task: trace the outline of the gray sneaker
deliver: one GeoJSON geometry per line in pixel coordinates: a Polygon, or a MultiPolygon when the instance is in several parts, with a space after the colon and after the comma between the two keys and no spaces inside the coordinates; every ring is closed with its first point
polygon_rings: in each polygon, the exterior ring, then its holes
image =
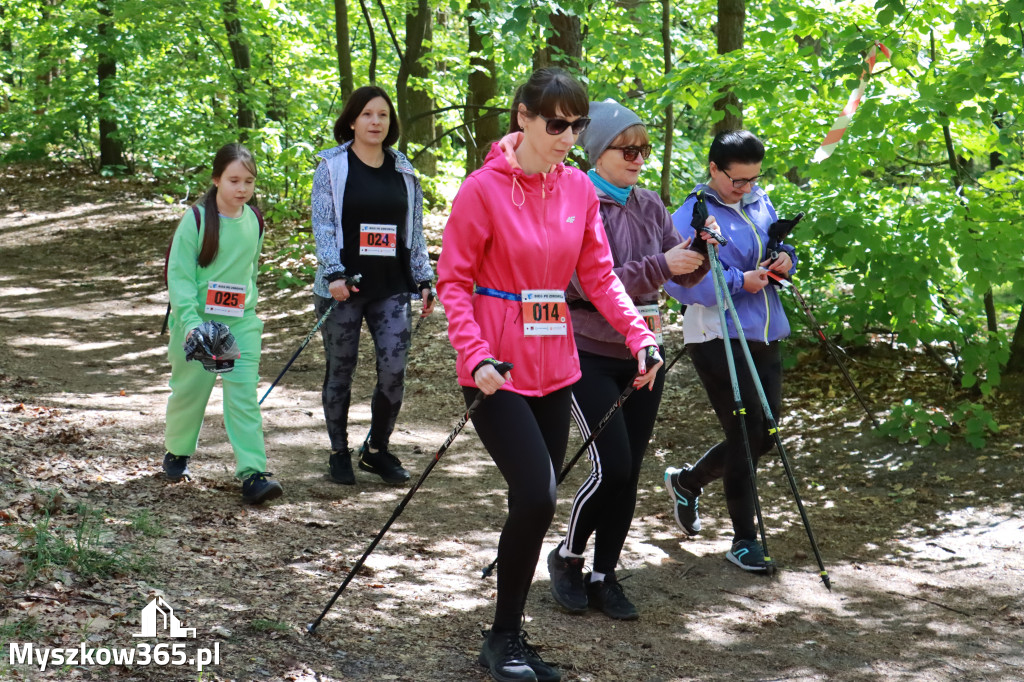
{"type": "Polygon", "coordinates": [[[695,536],[701,531],[701,525],[698,510],[698,499],[700,491],[695,493],[679,484],[680,475],[690,471],[690,464],[681,469],[670,467],[664,472],[664,485],[673,502],[674,517],[678,526],[689,536],[695,536]]]}

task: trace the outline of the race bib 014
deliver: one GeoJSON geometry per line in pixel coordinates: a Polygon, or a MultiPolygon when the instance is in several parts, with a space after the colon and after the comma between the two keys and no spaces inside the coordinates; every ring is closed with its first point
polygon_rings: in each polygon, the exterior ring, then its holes
{"type": "Polygon", "coordinates": [[[523,290],[521,294],[525,336],[567,336],[567,307],[563,290],[523,290]]]}

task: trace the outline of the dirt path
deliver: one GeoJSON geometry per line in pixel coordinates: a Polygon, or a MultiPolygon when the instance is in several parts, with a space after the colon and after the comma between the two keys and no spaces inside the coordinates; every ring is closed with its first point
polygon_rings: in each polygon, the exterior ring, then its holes
{"type": "MultiPolygon", "coordinates": [[[[316,639],[303,633],[405,493],[359,473],[357,487],[335,486],[325,479],[327,444],[319,403],[322,351],[315,340],[264,405],[270,467],[286,488],[282,500],[256,509],[241,505],[215,390],[190,483],[168,484],[159,476],[167,382],[164,338],[157,335],[166,300],[160,273],[164,246],[181,209],[148,199],[145,186],[21,168],[0,169],[0,535],[0,635],[7,642],[45,647],[135,647],[142,607],[159,594],[196,636],[187,646],[217,648],[221,659],[200,675],[193,666],[13,665],[4,646],[0,679],[163,680],[485,680],[474,659],[492,612],[494,582],[478,575],[493,556],[505,503],[502,482],[470,426],[458,439],[320,627],[316,639]],[[78,562],[34,561],[44,540],[75,538],[101,555],[77,554],[78,562]],[[95,572],[95,566],[115,553],[113,565],[95,572]]],[[[789,375],[785,440],[834,590],[825,591],[778,458],[767,462],[760,480],[772,554],[783,569],[773,580],[744,574],[722,560],[731,536],[719,485],[701,499],[706,529],[698,539],[680,540],[660,482],[664,467],[692,460],[716,441],[717,426],[685,358],[673,372],[640,484],[637,512],[619,571],[642,616],[636,623],[615,623],[595,612],[579,618],[555,610],[542,561],[527,609],[530,638],[574,680],[1024,680],[1024,502],[1019,435],[981,453],[956,444],[944,449],[897,445],[865,431],[859,406],[847,396],[840,375],[809,348],[789,375]]],[[[461,408],[442,316],[435,316],[415,338],[406,403],[394,441],[396,452],[417,477],[454,424],[461,408]]],[[[313,323],[308,292],[281,292],[265,281],[259,312],[266,323],[263,375],[272,379],[313,323]]],[[[352,408],[353,438],[367,428],[373,356],[364,343],[352,408]]],[[[863,370],[864,389],[882,405],[899,393],[900,382],[928,381],[928,375],[863,370]]],[[[555,545],[583,466],[561,492],[559,513],[544,552],[555,545]]],[[[878,353],[867,360],[881,367],[907,366],[907,359],[878,353]]]]}

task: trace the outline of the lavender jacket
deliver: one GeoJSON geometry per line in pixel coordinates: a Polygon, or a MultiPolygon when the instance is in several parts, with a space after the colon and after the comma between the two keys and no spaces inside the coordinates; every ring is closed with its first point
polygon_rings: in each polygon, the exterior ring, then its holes
{"type": "MultiPolygon", "coordinates": [[[[693,272],[672,277],[664,253],[685,240],[675,228],[671,218],[658,194],[650,190],[634,187],[624,207],[597,189],[601,216],[614,261],[614,272],[622,282],[627,293],[637,305],[658,303],[660,288],[669,280],[683,287],[691,287],[701,280],[710,268],[706,257],[702,266],[693,272]]],[[[578,348],[584,351],[613,358],[628,359],[633,358],[622,337],[592,306],[572,302],[586,300],[574,275],[565,295],[569,302],[575,339],[578,348]]],[[[690,250],[698,250],[691,243],[690,250]]]]}

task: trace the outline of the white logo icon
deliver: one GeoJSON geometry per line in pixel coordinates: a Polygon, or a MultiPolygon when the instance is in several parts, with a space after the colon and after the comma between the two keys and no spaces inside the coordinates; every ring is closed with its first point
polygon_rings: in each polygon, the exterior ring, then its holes
{"type": "Polygon", "coordinates": [[[566,220],[567,223],[574,223],[575,219],[575,216],[569,216],[566,220]]]}
{"type": "Polygon", "coordinates": [[[141,613],[141,632],[132,635],[135,637],[157,637],[158,615],[162,616],[162,629],[167,631],[170,638],[177,638],[196,637],[196,628],[182,628],[179,619],[173,614],[173,610],[167,602],[161,597],[157,596],[144,607],[141,613]]]}

